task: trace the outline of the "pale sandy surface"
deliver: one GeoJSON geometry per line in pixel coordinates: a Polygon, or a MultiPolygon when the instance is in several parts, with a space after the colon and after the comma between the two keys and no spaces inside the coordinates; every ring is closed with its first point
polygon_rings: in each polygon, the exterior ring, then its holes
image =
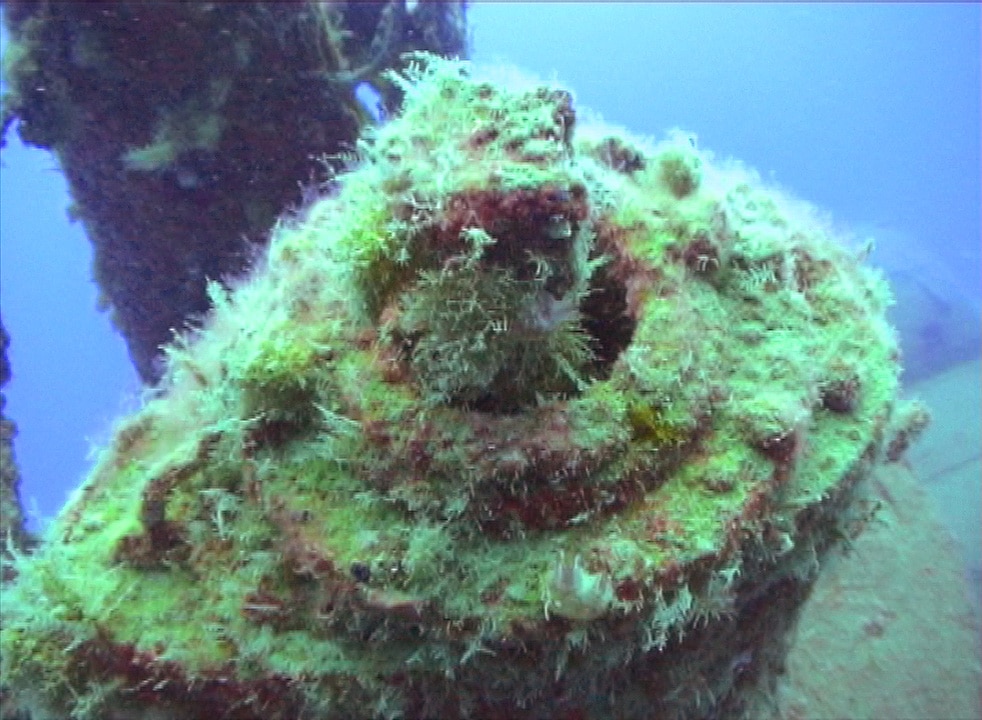
{"type": "Polygon", "coordinates": [[[830,557],[800,621],[796,643],[788,662],[787,682],[782,690],[781,717],[785,720],[974,720],[980,719],[980,660],[978,620],[968,594],[962,549],[952,540],[923,487],[904,466],[890,466],[875,477],[872,494],[883,502],[878,518],[856,542],[850,555],[830,557]]]}
{"type": "Polygon", "coordinates": [[[982,478],[982,364],[976,360],[955,367],[913,387],[910,393],[920,398],[930,407],[933,417],[932,422],[919,443],[912,448],[909,457],[915,474],[937,506],[940,517],[956,542],[965,566],[976,610],[982,607],[982,478]]]}

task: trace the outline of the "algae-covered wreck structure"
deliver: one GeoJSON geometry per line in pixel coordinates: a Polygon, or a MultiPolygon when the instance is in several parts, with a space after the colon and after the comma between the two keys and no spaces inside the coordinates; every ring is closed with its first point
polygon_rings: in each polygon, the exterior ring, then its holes
{"type": "Polygon", "coordinates": [[[323,198],[277,223],[265,259],[230,291],[212,284],[213,310],[200,329],[169,347],[164,381],[138,412],[121,420],[94,468],[33,555],[18,555],[3,605],[2,682],[6,707],[40,718],[676,718],[765,717],[799,609],[829,548],[861,529],[874,509],[863,497],[863,481],[877,464],[898,458],[924,416],[917,407],[897,409],[898,350],[884,315],[890,293],[878,273],[863,266],[820,215],[733,163],[719,163],[682,132],[657,145],[578,118],[570,93],[558,87],[486,78],[465,63],[418,54],[405,73],[391,78],[406,96],[400,116],[367,134],[323,198]]]}
{"type": "Polygon", "coordinates": [[[382,106],[397,103],[397,92],[383,77],[387,69],[399,69],[403,53],[422,50],[450,56],[466,53],[465,3],[439,0],[360,2],[126,2],[49,2],[45,0],[5,0],[1,19],[11,38],[2,60],[4,91],[0,103],[0,148],[13,128],[25,144],[52,152],[73,196],[70,217],[81,222],[93,249],[92,273],[100,294],[100,303],[127,344],[131,360],[143,383],[154,384],[161,378],[160,349],[189,319],[208,311],[207,281],[241,273],[264,245],[270,227],[284,208],[302,201],[301,186],[316,184],[324,161],[351,146],[376,110],[358,98],[359,87],[373,87],[382,106]]]}

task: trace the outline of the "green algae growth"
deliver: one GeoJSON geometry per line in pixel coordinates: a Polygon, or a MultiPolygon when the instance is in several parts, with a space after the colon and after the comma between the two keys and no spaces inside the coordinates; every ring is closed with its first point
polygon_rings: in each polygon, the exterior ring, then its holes
{"type": "Polygon", "coordinates": [[[164,382],[136,414],[121,420],[109,444],[36,553],[15,559],[16,581],[5,589],[0,671],[5,700],[39,718],[692,718],[765,716],[798,611],[829,548],[860,529],[871,513],[861,483],[876,464],[897,458],[923,417],[918,407],[897,412],[898,351],[884,314],[891,296],[879,273],[863,266],[821,215],[734,163],[718,163],[683,132],[655,144],[603,126],[579,124],[570,93],[562,88],[487,79],[466,64],[419,55],[406,75],[392,77],[406,95],[402,114],[364,137],[332,194],[274,229],[265,261],[231,291],[212,285],[213,311],[201,329],[170,346],[164,382]]]}

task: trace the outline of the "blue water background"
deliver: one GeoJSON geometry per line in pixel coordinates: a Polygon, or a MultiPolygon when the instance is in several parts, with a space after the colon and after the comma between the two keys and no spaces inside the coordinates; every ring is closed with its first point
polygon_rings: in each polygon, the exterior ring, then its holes
{"type": "MultiPolygon", "coordinates": [[[[611,123],[657,138],[675,126],[696,133],[701,146],[756,167],[764,178],[831,212],[838,223],[878,234],[882,241],[872,260],[898,272],[914,272],[948,301],[979,311],[980,293],[980,7],[974,4],[944,5],[717,5],[502,3],[471,6],[473,59],[482,63],[502,61],[573,88],[578,106],[589,106],[611,123]]],[[[80,226],[66,221],[66,186],[51,155],[21,148],[13,132],[0,160],[0,309],[12,340],[10,355],[15,379],[7,386],[8,414],[21,428],[15,449],[23,474],[25,500],[35,517],[52,517],[89,466],[90,447],[106,441],[113,418],[138,404],[139,387],[122,342],[95,307],[97,291],[90,281],[90,251],[80,226]]]]}

